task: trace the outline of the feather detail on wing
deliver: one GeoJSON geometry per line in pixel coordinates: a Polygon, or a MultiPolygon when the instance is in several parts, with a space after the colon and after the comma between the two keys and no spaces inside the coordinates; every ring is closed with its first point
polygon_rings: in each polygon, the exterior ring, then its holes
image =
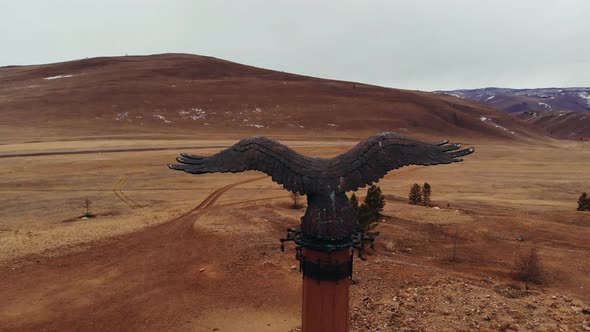
{"type": "Polygon", "coordinates": [[[410,139],[396,133],[381,133],[361,142],[349,151],[332,159],[312,158],[303,156],[282,144],[263,137],[249,137],[229,148],[209,157],[197,156],[185,153],[176,159],[182,165],[169,165],[170,169],[180,170],[194,174],[221,172],[240,172],[248,170],[258,170],[272,176],[273,181],[283,185],[286,190],[303,194],[334,191],[339,192],[354,190],[377,181],[391,170],[410,165],[427,165],[448,164],[461,161],[460,157],[473,153],[473,148],[456,151],[460,148],[460,144],[448,144],[448,140],[432,144],[410,139]]]}

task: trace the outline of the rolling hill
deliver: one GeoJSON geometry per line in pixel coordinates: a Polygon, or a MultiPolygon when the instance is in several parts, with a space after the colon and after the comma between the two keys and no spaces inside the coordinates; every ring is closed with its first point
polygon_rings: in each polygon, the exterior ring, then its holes
{"type": "Polygon", "coordinates": [[[214,135],[237,137],[253,134],[275,136],[363,136],[380,131],[393,131],[414,136],[438,137],[443,136],[509,139],[542,136],[542,132],[526,122],[475,102],[433,93],[393,89],[350,82],[322,79],[257,68],[209,57],[185,54],[163,54],[145,56],[104,57],[41,65],[0,67],[0,128],[3,133],[1,143],[33,141],[120,137],[138,138],[203,137],[214,135]]]}
{"type": "Polygon", "coordinates": [[[515,114],[518,118],[545,129],[549,135],[559,138],[578,140],[590,140],[590,112],[562,111],[548,111],[530,111],[520,112],[515,114]]]}

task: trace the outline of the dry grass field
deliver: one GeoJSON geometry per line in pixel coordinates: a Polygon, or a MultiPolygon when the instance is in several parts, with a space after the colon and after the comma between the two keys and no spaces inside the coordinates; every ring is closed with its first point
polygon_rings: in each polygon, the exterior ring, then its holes
{"type": "MultiPolygon", "coordinates": [[[[280,253],[278,240],[289,226],[295,226],[303,211],[291,209],[288,193],[259,172],[194,176],[169,170],[165,167],[181,151],[210,155],[220,148],[195,148],[230,144],[228,140],[211,141],[121,142],[85,141],[64,144],[47,143],[4,145],[0,151],[14,153],[50,149],[100,149],[105,147],[196,146],[188,150],[135,151],[0,158],[0,299],[0,330],[104,330],[289,331],[299,325],[301,275],[296,271],[293,247],[280,253]],[[93,218],[82,219],[84,198],[90,199],[93,218]]],[[[582,330],[589,322],[584,310],[590,302],[590,243],[590,213],[574,211],[579,193],[590,190],[590,177],[584,176],[590,163],[590,143],[551,140],[537,143],[477,140],[462,142],[478,150],[463,163],[436,167],[408,167],[390,173],[378,183],[387,199],[375,252],[365,261],[356,260],[355,283],[352,287],[352,324],[355,331],[389,331],[393,325],[402,330],[493,330],[513,328],[524,330],[582,330]],[[519,297],[505,291],[520,292],[521,285],[513,280],[510,273],[519,254],[536,246],[548,277],[545,285],[533,285],[530,292],[519,297]],[[430,182],[433,189],[433,202],[440,210],[407,204],[407,194],[412,183],[430,182]],[[457,262],[449,262],[453,248],[453,234],[458,234],[457,262]]],[[[303,136],[288,143],[307,155],[327,157],[346,151],[352,143],[333,140],[312,141],[303,136]]]]}

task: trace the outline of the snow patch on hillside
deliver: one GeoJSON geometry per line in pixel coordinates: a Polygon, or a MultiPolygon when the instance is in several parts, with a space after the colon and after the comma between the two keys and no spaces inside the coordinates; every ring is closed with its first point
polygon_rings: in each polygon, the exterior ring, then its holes
{"type": "Polygon", "coordinates": [[[198,108],[194,107],[196,108],[192,108],[189,110],[179,110],[178,113],[182,119],[190,119],[194,121],[202,119],[206,119],[207,115],[207,112],[202,109],[198,108]]]}
{"type": "Polygon", "coordinates": [[[155,114],[154,117],[159,119],[165,122],[166,123],[172,123],[172,121],[168,120],[163,116],[158,114],[155,114]]]}
{"type": "Polygon", "coordinates": [[[116,117],[114,118],[118,121],[123,120],[128,118],[128,112],[124,112],[120,113],[117,113],[116,117]]]}
{"type": "Polygon", "coordinates": [[[489,118],[485,116],[481,116],[480,119],[481,121],[493,126],[504,131],[506,131],[512,134],[516,134],[516,133],[508,129],[507,128],[493,122],[492,119],[489,118]]]}
{"type": "Polygon", "coordinates": [[[549,109],[553,108],[551,106],[547,104],[542,102],[538,102],[538,105],[542,106],[548,109],[549,109]]]}
{"type": "Polygon", "coordinates": [[[486,102],[495,98],[495,95],[493,95],[491,96],[484,100],[486,101],[486,102]]]}
{"type": "Polygon", "coordinates": [[[74,76],[76,75],[70,74],[64,74],[60,75],[54,76],[43,78],[46,80],[51,80],[63,78],[69,78],[74,76]]]}
{"type": "Polygon", "coordinates": [[[585,92],[582,92],[578,93],[578,96],[584,100],[589,107],[590,105],[590,95],[587,95],[589,94],[585,92]]]}

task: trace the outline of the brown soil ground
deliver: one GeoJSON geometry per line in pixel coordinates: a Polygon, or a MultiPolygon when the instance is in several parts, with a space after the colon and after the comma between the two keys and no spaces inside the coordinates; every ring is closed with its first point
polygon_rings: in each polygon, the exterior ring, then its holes
{"type": "MultiPolygon", "coordinates": [[[[303,211],[291,209],[288,193],[258,172],[193,176],[164,168],[180,151],[163,150],[15,157],[0,159],[0,330],[18,330],[289,331],[298,328],[300,317],[301,275],[296,271],[293,247],[281,253],[277,239],[285,235],[286,228],[295,226],[303,211]],[[89,197],[94,218],[80,219],[84,212],[82,200],[89,197]]],[[[478,140],[471,142],[478,150],[462,164],[432,167],[410,167],[392,172],[378,183],[387,199],[376,250],[366,261],[355,260],[351,323],[354,331],[453,331],[490,330],[573,331],[589,329],[590,273],[589,257],[590,213],[575,211],[575,202],[581,191],[590,187],[590,179],[584,177],[590,158],[589,143],[553,141],[537,143],[478,140]],[[532,247],[538,248],[547,281],[545,285],[532,285],[529,293],[510,277],[518,255],[532,247]],[[439,210],[406,204],[406,197],[411,184],[429,182],[433,188],[433,201],[439,210]],[[458,234],[456,263],[451,261],[454,234],[458,234]]],[[[350,143],[323,140],[310,144],[306,138],[290,143],[306,155],[333,156],[350,148],[350,143]]],[[[209,146],[225,142],[177,141],[172,146],[209,146]]],[[[103,148],[105,143],[86,142],[68,148],[93,150],[103,148]]],[[[3,150],[12,153],[36,151],[40,148],[24,144],[3,150]]],[[[218,148],[194,148],[192,152],[209,155],[218,148]]],[[[142,142],[130,141],[109,147],[145,146],[142,142]]]]}

